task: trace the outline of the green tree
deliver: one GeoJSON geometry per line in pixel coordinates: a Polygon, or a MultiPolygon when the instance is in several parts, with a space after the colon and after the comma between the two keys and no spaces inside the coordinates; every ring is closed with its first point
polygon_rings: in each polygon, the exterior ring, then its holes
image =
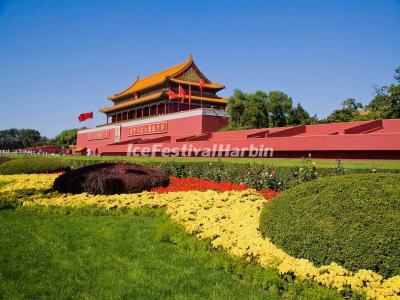
{"type": "Polygon", "coordinates": [[[363,108],[363,107],[362,103],[358,102],[356,102],[356,100],[352,98],[348,98],[342,102],[342,109],[354,112],[358,110],[363,108]]]}
{"type": "Polygon", "coordinates": [[[394,79],[399,83],[400,83],[400,66],[396,68],[395,71],[394,79]]]}
{"type": "Polygon", "coordinates": [[[240,90],[235,90],[228,103],[227,110],[230,117],[230,124],[222,130],[231,130],[259,128],[285,126],[288,125],[313,124],[317,123],[317,116],[310,117],[309,113],[299,104],[293,108],[292,105],[292,98],[280,91],[271,91],[268,94],[262,91],[257,91],[253,93],[245,93],[240,90]]]}
{"type": "Polygon", "coordinates": [[[39,131],[32,129],[19,129],[11,128],[13,129],[1,130],[0,133],[0,149],[12,150],[17,149],[25,148],[39,145],[43,139],[39,131]]]}
{"type": "Polygon", "coordinates": [[[241,118],[244,112],[246,105],[247,95],[239,89],[235,89],[233,94],[229,99],[228,105],[227,106],[227,110],[228,114],[230,117],[230,121],[232,125],[237,127],[241,126],[241,118]]]}
{"type": "Polygon", "coordinates": [[[75,129],[70,129],[64,130],[57,135],[54,139],[54,143],[61,146],[65,146],[74,145],[76,144],[77,134],[78,129],[74,128],[75,129]]]}
{"type": "Polygon", "coordinates": [[[268,99],[267,108],[270,115],[271,123],[272,127],[278,127],[288,125],[288,117],[289,113],[292,109],[292,104],[293,102],[291,98],[283,92],[279,91],[271,91],[268,95],[268,99]]]}
{"type": "Polygon", "coordinates": [[[302,104],[298,103],[297,106],[291,109],[288,114],[288,119],[287,121],[288,125],[303,125],[316,124],[317,122],[317,118],[315,114],[312,118],[309,114],[301,105],[302,104]]]}
{"type": "Polygon", "coordinates": [[[333,112],[327,117],[325,121],[328,123],[337,122],[345,122],[352,121],[358,119],[362,118],[361,117],[358,110],[363,108],[363,105],[359,102],[352,98],[347,98],[349,99],[344,100],[341,105],[341,109],[336,110],[333,112]]]}
{"type": "Polygon", "coordinates": [[[269,123],[268,113],[267,108],[267,102],[268,98],[267,94],[261,91],[257,91],[247,95],[247,104],[241,117],[241,126],[247,128],[259,128],[268,127],[269,123]]]}
{"type": "Polygon", "coordinates": [[[5,150],[17,149],[18,147],[18,130],[14,128],[11,129],[3,130],[0,131],[0,149],[5,150]]]}
{"type": "Polygon", "coordinates": [[[396,83],[386,86],[380,88],[376,90],[376,95],[372,100],[367,107],[371,113],[371,117],[375,119],[384,118],[400,118],[400,66],[395,71],[394,79],[396,80],[396,83]]]}
{"type": "Polygon", "coordinates": [[[19,129],[19,134],[18,138],[21,144],[21,147],[24,148],[38,145],[42,140],[42,138],[40,132],[36,130],[32,129],[21,129],[20,131],[19,129]]]}
{"type": "Polygon", "coordinates": [[[261,91],[257,91],[254,93],[245,93],[240,90],[235,90],[233,94],[230,98],[227,109],[228,113],[230,117],[230,125],[224,129],[232,130],[237,129],[254,128],[258,128],[267,127],[269,122],[268,115],[267,106],[266,106],[268,97],[267,94],[261,91]]]}

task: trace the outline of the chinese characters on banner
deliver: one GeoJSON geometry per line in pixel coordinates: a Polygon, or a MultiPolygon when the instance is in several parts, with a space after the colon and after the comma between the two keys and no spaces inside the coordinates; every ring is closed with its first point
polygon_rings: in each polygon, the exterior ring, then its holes
{"type": "Polygon", "coordinates": [[[104,131],[100,131],[89,133],[88,132],[87,139],[88,140],[93,140],[108,139],[110,135],[109,129],[104,131]]]}
{"type": "Polygon", "coordinates": [[[161,122],[157,123],[154,123],[129,127],[128,130],[128,136],[144,135],[149,134],[166,133],[168,130],[168,122],[161,122]]]}

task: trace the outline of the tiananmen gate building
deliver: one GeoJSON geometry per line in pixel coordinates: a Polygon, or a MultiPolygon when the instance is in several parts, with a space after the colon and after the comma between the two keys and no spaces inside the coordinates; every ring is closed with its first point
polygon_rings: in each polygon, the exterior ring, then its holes
{"type": "Polygon", "coordinates": [[[76,151],[99,155],[151,155],[181,156],[286,157],[304,157],[310,154],[315,158],[355,158],[400,159],[400,119],[349,122],[313,125],[304,125],[276,128],[265,128],[224,132],[219,130],[228,124],[228,117],[226,109],[229,100],[217,95],[226,86],[209,80],[197,66],[190,54],[186,61],[146,77],[139,78],[125,90],[108,97],[112,104],[99,110],[106,115],[106,123],[93,128],[78,131],[76,151]]]}
{"type": "Polygon", "coordinates": [[[127,89],[107,98],[113,102],[113,105],[99,110],[107,115],[107,123],[114,123],[122,121],[133,120],[152,116],[156,116],[199,108],[214,108],[220,110],[224,110],[227,104],[227,99],[216,96],[218,92],[226,87],[220,84],[214,83],[206,78],[194,63],[190,54],[188,60],[142,79],[138,77],[136,81],[127,89]],[[181,98],[169,99],[168,92],[171,91],[179,96],[179,87],[183,88],[184,94],[181,98]],[[201,82],[204,86],[200,89],[201,82]]]}

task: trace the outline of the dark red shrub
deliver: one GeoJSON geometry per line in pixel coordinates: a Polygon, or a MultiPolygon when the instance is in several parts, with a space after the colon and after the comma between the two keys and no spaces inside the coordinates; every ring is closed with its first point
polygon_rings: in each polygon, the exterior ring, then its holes
{"type": "Polygon", "coordinates": [[[66,172],[57,178],[53,185],[53,190],[65,193],[74,193],[74,194],[86,192],[92,194],[102,194],[107,195],[127,193],[137,193],[157,187],[166,187],[169,183],[168,175],[158,169],[151,167],[131,164],[119,163],[101,163],[103,164],[92,165],[66,172]]]}

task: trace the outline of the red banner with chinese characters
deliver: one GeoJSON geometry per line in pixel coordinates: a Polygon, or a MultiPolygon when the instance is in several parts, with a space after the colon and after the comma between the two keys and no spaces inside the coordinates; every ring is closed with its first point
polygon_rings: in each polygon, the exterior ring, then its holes
{"type": "Polygon", "coordinates": [[[109,130],[93,132],[88,133],[87,138],[88,141],[93,140],[108,139],[110,137],[110,133],[109,130]]]}
{"type": "Polygon", "coordinates": [[[128,136],[145,135],[149,134],[153,134],[166,133],[168,130],[168,122],[158,122],[160,123],[155,123],[140,125],[135,126],[131,127],[128,128],[128,136]]]}

